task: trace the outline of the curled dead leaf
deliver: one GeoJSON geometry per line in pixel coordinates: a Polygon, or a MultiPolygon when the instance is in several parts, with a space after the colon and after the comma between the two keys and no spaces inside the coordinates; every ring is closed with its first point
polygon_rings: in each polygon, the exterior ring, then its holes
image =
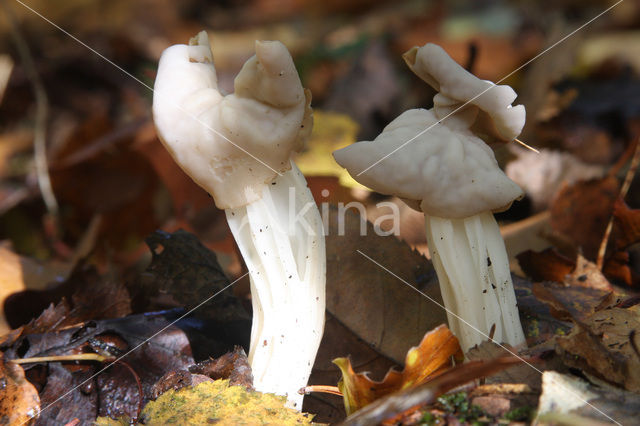
{"type": "Polygon", "coordinates": [[[487,361],[472,361],[452,368],[432,380],[417,386],[395,392],[375,401],[347,418],[343,426],[362,426],[381,423],[391,417],[415,407],[435,402],[436,398],[449,390],[475,379],[491,375],[497,372],[518,364],[523,363],[522,358],[516,357],[503,357],[487,361]]]}
{"type": "Polygon", "coordinates": [[[349,415],[383,396],[424,383],[452,366],[452,357],[459,361],[464,357],[457,339],[445,325],[441,325],[426,334],[419,345],[409,350],[406,356],[405,367],[402,371],[391,369],[380,382],[371,380],[366,373],[355,373],[348,358],[339,358],[332,361],[341,369],[342,377],[338,386],[343,395],[346,412],[349,415]]]}

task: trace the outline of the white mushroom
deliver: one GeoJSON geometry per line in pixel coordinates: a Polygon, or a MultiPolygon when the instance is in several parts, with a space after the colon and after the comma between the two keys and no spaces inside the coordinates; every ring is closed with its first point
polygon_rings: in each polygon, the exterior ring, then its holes
{"type": "Polygon", "coordinates": [[[300,149],[312,126],[312,115],[309,92],[304,90],[289,53],[282,43],[275,41],[256,41],[256,54],[246,62],[235,80],[235,93],[224,96],[218,90],[216,73],[207,34],[202,32],[186,45],[171,46],[163,52],[158,69],[153,100],[153,117],[160,139],[182,169],[212,195],[218,207],[225,210],[228,223],[250,272],[252,301],[254,309],[249,357],[257,390],[286,395],[290,406],[301,409],[302,397],[297,391],[307,383],[323,331],[325,306],[325,249],[321,217],[304,178],[290,158],[291,152],[300,149]]]}
{"type": "Polygon", "coordinates": [[[482,136],[508,140],[516,137],[524,124],[524,110],[522,106],[510,107],[515,95],[512,89],[479,80],[457,64],[439,47],[428,44],[420,49],[414,48],[404,55],[411,69],[435,88],[442,91],[434,99],[435,106],[432,110],[417,109],[406,111],[390,123],[374,141],[356,143],[335,152],[333,157],[359,182],[381,193],[397,195],[425,213],[427,239],[445,305],[450,312],[448,318],[450,327],[460,340],[464,351],[484,340],[495,323],[494,340],[515,345],[524,344],[524,336],[520,322],[505,247],[492,212],[506,210],[514,200],[522,197],[523,191],[500,170],[492,150],[472,131],[479,120],[486,120],[482,128],[492,130],[482,136]]]}

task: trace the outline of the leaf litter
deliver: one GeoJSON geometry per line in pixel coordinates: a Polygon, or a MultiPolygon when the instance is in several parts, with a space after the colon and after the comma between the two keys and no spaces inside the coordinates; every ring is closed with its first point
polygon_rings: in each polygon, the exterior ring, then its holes
{"type": "MultiPolygon", "coordinates": [[[[50,100],[47,147],[55,193],[62,205],[59,218],[49,217],[39,197],[31,150],[34,100],[24,66],[16,60],[0,105],[0,238],[12,241],[11,249],[0,251],[0,265],[8,265],[3,281],[2,375],[13,379],[12,395],[0,388],[2,404],[16,396],[27,403],[9,407],[21,419],[37,406],[34,388],[43,408],[105,366],[97,361],[10,363],[10,359],[77,354],[118,354],[131,349],[239,276],[241,268],[222,217],[204,192],[176,169],[154,134],[146,97],[130,80],[88,56],[81,48],[24,10],[16,9],[50,100]],[[97,222],[91,250],[78,249],[88,227],[97,222]],[[182,227],[196,234],[152,232],[157,228],[172,232],[182,227]],[[153,251],[149,259],[144,237],[153,251]]],[[[532,119],[524,141],[548,149],[580,173],[563,175],[565,165],[553,166],[547,176],[564,176],[543,191],[528,194],[537,209],[549,206],[553,233],[544,235],[553,247],[541,254],[527,253],[518,257],[526,277],[514,280],[530,356],[541,371],[586,377],[589,401],[622,423],[633,422],[637,404],[637,306],[640,270],[637,181],[626,198],[619,195],[620,176],[637,129],[637,65],[630,48],[638,35],[628,30],[638,8],[625,11],[615,15],[583,44],[580,36],[535,62],[513,81],[549,104],[531,111],[532,119]],[[605,257],[598,258],[604,233],[613,214],[613,227],[605,257]],[[596,47],[613,32],[617,57],[596,47]]],[[[305,162],[318,175],[308,180],[317,201],[337,203],[363,199],[368,213],[381,198],[353,190],[327,155],[323,140],[338,145],[354,141],[358,129],[375,135],[385,122],[409,106],[428,106],[431,96],[414,80],[404,80],[392,58],[413,45],[433,41],[443,45],[460,62],[487,78],[498,80],[555,40],[556,28],[546,34],[548,10],[530,9],[517,26],[501,27],[505,13],[520,17],[517,5],[498,2],[500,13],[483,9],[453,11],[441,5],[372,6],[367,2],[327,3],[310,9],[296,2],[276,7],[263,2],[206,5],[199,3],[148,8],[118,0],[101,9],[73,3],[69,9],[47,11],[50,18],[150,84],[159,51],[172,40],[185,40],[202,21],[215,23],[220,83],[227,88],[256,38],[284,38],[300,60],[305,85],[315,88],[314,107],[353,105],[342,114],[326,111],[305,162]],[[303,25],[318,15],[321,25],[303,25]]],[[[331,208],[328,248],[328,312],[326,332],[311,382],[336,385],[341,372],[330,360],[350,355],[353,371],[370,371],[372,378],[412,370],[405,358],[409,347],[446,320],[443,312],[406,285],[362,261],[360,249],[439,302],[439,291],[430,263],[412,244],[374,234],[373,224],[365,224],[368,236],[359,236],[360,218],[346,214],[346,236],[333,238],[339,225],[331,208]]],[[[136,376],[142,388],[142,404],[168,392],[187,393],[194,385],[207,387],[234,371],[243,371],[240,382],[248,386],[246,361],[234,347],[247,344],[251,321],[247,301],[228,291],[124,358],[134,372],[117,363],[43,412],[36,424],[92,423],[97,415],[134,418],[141,403],[136,376]]],[[[468,360],[427,383],[375,401],[355,413],[373,422],[383,418],[396,423],[529,421],[544,381],[526,364],[496,372],[506,365],[504,350],[486,342],[466,354],[468,360]],[[462,390],[437,397],[451,383],[463,384],[462,390]],[[420,410],[404,411],[402,401],[419,401],[420,410]],[[481,384],[461,383],[494,373],[481,384]]],[[[311,394],[304,404],[317,421],[340,422],[346,414],[338,396],[311,394]]],[[[552,6],[560,18],[559,29],[574,28],[567,15],[584,23],[594,15],[592,6],[577,8],[560,2],[552,6]]],[[[557,403],[547,415],[566,415],[570,419],[602,421],[588,406],[558,414],[557,403]]],[[[422,227],[404,224],[401,234],[404,241],[421,242],[422,227]]],[[[518,206],[525,216],[533,211],[524,203],[518,206]]],[[[12,54],[9,36],[0,43],[12,54]]],[[[533,248],[525,241],[517,247],[533,248]]]]}

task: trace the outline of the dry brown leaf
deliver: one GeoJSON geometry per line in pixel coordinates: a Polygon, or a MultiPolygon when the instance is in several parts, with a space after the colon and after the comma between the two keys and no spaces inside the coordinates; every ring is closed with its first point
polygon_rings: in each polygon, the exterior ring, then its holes
{"type": "Polygon", "coordinates": [[[564,361],[567,365],[581,369],[606,381],[622,386],[628,390],[636,392],[640,391],[640,355],[637,348],[640,344],[640,336],[636,333],[640,328],[640,316],[630,309],[612,308],[597,312],[583,322],[577,323],[571,333],[565,337],[558,337],[556,350],[564,356],[564,361]]]}
{"type": "Polygon", "coordinates": [[[338,209],[332,208],[329,213],[329,232],[326,238],[327,258],[327,310],[357,335],[382,354],[401,364],[412,342],[420,341],[426,332],[447,321],[446,312],[431,300],[442,304],[439,286],[432,266],[426,258],[392,235],[378,236],[370,222],[361,223],[360,217],[350,211],[340,215],[338,209]],[[364,257],[359,251],[381,263],[387,271],[364,257]],[[425,297],[409,286],[405,282],[429,296],[425,297]],[[367,235],[361,235],[361,226],[367,235]],[[401,278],[404,282],[392,275],[389,271],[401,278]]]}
{"type": "Polygon", "coordinates": [[[569,321],[575,319],[580,321],[584,320],[595,312],[611,295],[610,291],[592,288],[588,288],[573,286],[566,286],[562,284],[553,282],[544,282],[540,283],[534,283],[533,292],[537,299],[547,304],[550,308],[552,315],[556,318],[565,321],[569,321]]]}
{"type": "Polygon", "coordinates": [[[551,205],[551,225],[554,232],[565,238],[573,245],[573,249],[577,252],[581,249],[587,259],[595,260],[608,222],[613,211],[614,201],[618,198],[619,186],[618,180],[612,176],[608,176],[601,179],[594,179],[565,186],[559,191],[551,205]]]}
{"type": "Polygon", "coordinates": [[[393,392],[419,385],[452,366],[451,358],[454,357],[458,360],[462,360],[463,355],[457,339],[444,324],[425,334],[419,346],[412,348],[406,355],[405,367],[401,372],[391,368],[381,382],[370,380],[366,373],[354,373],[349,358],[339,358],[332,361],[342,370],[342,378],[338,385],[343,395],[347,416],[374,401],[393,392]]]}
{"type": "Polygon", "coordinates": [[[230,385],[238,385],[243,386],[249,390],[253,390],[253,378],[251,368],[246,353],[242,347],[236,346],[233,351],[227,353],[216,359],[211,359],[198,363],[193,366],[189,367],[189,371],[194,374],[199,374],[207,376],[215,380],[222,379],[229,379],[230,385]]]}
{"type": "Polygon", "coordinates": [[[623,250],[631,245],[640,241],[640,209],[630,209],[622,199],[618,199],[615,203],[613,212],[615,229],[614,230],[613,238],[617,250],[623,250]]]}
{"type": "Polygon", "coordinates": [[[220,357],[213,359],[211,358],[188,367],[188,369],[173,370],[161,377],[153,386],[151,390],[152,395],[150,399],[155,399],[169,389],[177,390],[184,387],[193,386],[204,381],[210,381],[222,379],[229,380],[229,384],[243,386],[248,390],[253,390],[253,377],[246,353],[242,347],[236,346],[233,351],[228,352],[220,357]]]}
{"type": "MultiPolygon", "coordinates": [[[[52,355],[66,355],[83,352],[104,352],[119,355],[132,351],[126,356],[126,363],[137,375],[143,390],[143,400],[148,400],[152,395],[152,386],[165,372],[185,369],[194,362],[189,341],[184,332],[169,322],[173,319],[168,312],[158,314],[148,313],[113,319],[91,321],[77,326],[38,334],[25,334],[5,351],[5,356],[12,359],[52,355]]],[[[136,380],[130,369],[119,363],[95,376],[94,380],[86,381],[106,365],[91,362],[69,363],[52,362],[45,366],[32,363],[28,368],[29,379],[39,388],[42,406],[51,406],[41,413],[38,421],[44,424],[64,424],[77,417],[82,424],[90,424],[99,415],[117,417],[125,415],[134,416],[141,398],[136,384],[136,380]]]]}
{"type": "MultiPolygon", "coordinates": [[[[178,230],[172,233],[157,231],[149,235],[145,240],[152,254],[152,260],[136,285],[141,291],[140,297],[145,303],[144,308],[154,310],[163,309],[174,304],[191,308],[197,305],[216,291],[229,285],[229,281],[218,261],[216,254],[203,245],[195,235],[183,230],[178,230]]],[[[231,289],[226,289],[206,306],[198,310],[198,314],[225,323],[240,321],[250,322],[249,316],[231,289]]]]}
{"type": "MultiPolygon", "coordinates": [[[[80,163],[68,167],[52,168],[51,173],[52,186],[60,204],[69,206],[68,213],[61,216],[62,225],[65,230],[65,237],[74,240],[80,239],[97,213],[103,217],[97,239],[103,243],[97,246],[97,251],[101,252],[106,246],[119,249],[131,248],[132,241],[138,241],[158,227],[167,213],[157,209],[158,201],[155,200],[162,189],[159,177],[149,161],[139,152],[133,149],[129,139],[80,163]]],[[[90,130],[89,141],[105,135],[112,130],[100,128],[99,122],[94,130],[90,130]]],[[[84,131],[78,131],[70,144],[75,145],[76,138],[86,142],[82,137],[84,131]]],[[[61,161],[67,156],[60,156],[61,161]]]]}
{"type": "Polygon", "coordinates": [[[0,336],[0,348],[4,348],[9,347],[14,344],[23,333],[25,327],[19,327],[12,330],[8,333],[0,336]]]}
{"type": "Polygon", "coordinates": [[[552,248],[538,252],[528,250],[518,255],[517,258],[520,266],[524,273],[534,281],[546,281],[563,282],[565,278],[575,267],[575,263],[571,260],[565,257],[552,248]]]}
{"type": "Polygon", "coordinates": [[[27,324],[25,328],[25,333],[44,333],[90,320],[121,317],[131,313],[131,303],[128,291],[122,281],[110,279],[109,275],[100,276],[94,266],[79,264],[65,281],[50,289],[39,291],[25,291],[14,294],[7,301],[4,307],[6,317],[10,324],[15,326],[27,324]]]}
{"type": "Polygon", "coordinates": [[[59,328],[67,318],[71,309],[66,299],[64,297],[59,303],[55,304],[51,303],[37,318],[35,318],[25,325],[21,327],[24,335],[31,334],[52,332],[59,328]]]}
{"type": "Polygon", "coordinates": [[[40,401],[38,393],[34,386],[30,382],[26,380],[24,372],[21,366],[10,362],[5,363],[0,352],[0,382],[2,385],[0,388],[0,423],[8,425],[21,425],[30,422],[33,418],[37,417],[40,411],[40,401]]]}

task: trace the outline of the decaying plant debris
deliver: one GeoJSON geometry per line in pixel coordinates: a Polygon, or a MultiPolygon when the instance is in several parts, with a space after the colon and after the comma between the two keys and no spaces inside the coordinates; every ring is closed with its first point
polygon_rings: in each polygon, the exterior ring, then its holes
{"type": "MultiPolygon", "coordinates": [[[[0,400],[0,421],[9,424],[161,424],[167,421],[232,424],[250,419],[275,423],[383,424],[634,423],[639,409],[640,201],[637,172],[640,162],[640,65],[636,53],[640,8],[633,2],[612,3],[559,1],[541,6],[501,0],[485,2],[342,1],[316,2],[229,2],[111,1],[101,5],[68,0],[55,8],[41,0],[2,3],[0,25],[0,400]],[[299,412],[286,408],[283,398],[260,393],[250,366],[253,305],[250,275],[255,263],[242,261],[248,250],[235,244],[224,210],[181,170],[159,140],[152,116],[153,89],[162,50],[184,42],[203,29],[209,33],[219,96],[234,92],[234,78],[256,49],[256,40],[279,40],[294,61],[286,71],[300,75],[299,122],[290,137],[300,151],[285,158],[298,164],[309,199],[315,201],[326,247],[326,304],[324,330],[299,412]],[[361,186],[332,159],[331,153],[361,140],[372,140],[403,111],[447,107],[442,100],[451,93],[417,79],[400,60],[403,53],[428,43],[440,46],[459,65],[481,79],[512,87],[518,95],[513,104],[526,106],[526,122],[518,138],[541,153],[481,132],[501,169],[523,189],[525,198],[496,216],[505,243],[526,349],[484,339],[468,350],[448,324],[437,275],[429,254],[422,213],[413,210],[399,197],[374,193],[361,186]],[[308,102],[302,86],[312,93],[313,127],[308,102]],[[598,15],[593,21],[560,43],[554,44],[598,15]],[[166,406],[180,400],[180,409],[168,413],[166,406]],[[298,144],[298,133],[305,133],[306,145],[298,144]]],[[[268,116],[282,113],[262,86],[256,89],[268,116]]],[[[255,141],[277,134],[276,120],[264,119],[255,141]]],[[[291,345],[286,356],[299,361],[302,349],[291,345]]],[[[405,170],[391,170],[380,179],[386,184],[405,170]]]]}

